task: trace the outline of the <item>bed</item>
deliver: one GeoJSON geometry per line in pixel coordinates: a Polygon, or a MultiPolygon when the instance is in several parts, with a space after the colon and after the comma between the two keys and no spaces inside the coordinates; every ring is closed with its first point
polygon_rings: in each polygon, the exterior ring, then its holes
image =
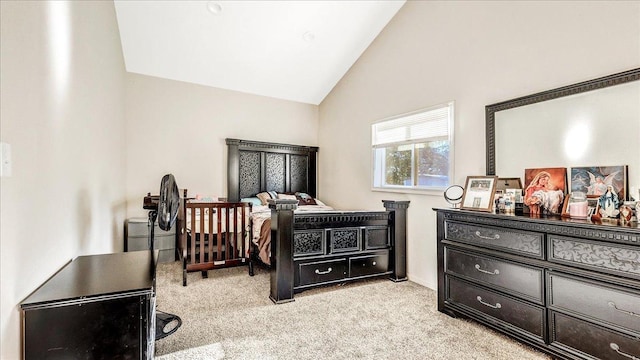
{"type": "Polygon", "coordinates": [[[252,204],[243,202],[225,202],[203,201],[187,197],[187,190],[184,190],[180,210],[178,214],[178,250],[183,272],[183,286],[187,286],[187,272],[201,271],[204,278],[208,276],[208,270],[225,267],[244,265],[248,264],[248,253],[251,230],[250,216],[252,204]]]}
{"type": "MultiPolygon", "coordinates": [[[[253,262],[268,262],[270,269],[270,299],[277,304],[293,301],[295,293],[314,287],[351,281],[373,277],[387,276],[394,281],[406,281],[406,215],[409,205],[408,201],[383,200],[384,211],[345,211],[321,208],[310,209],[302,200],[310,198],[316,199],[316,187],[317,147],[233,139],[225,139],[228,148],[227,175],[227,197],[230,202],[253,202],[259,194],[270,194],[266,201],[260,199],[260,206],[268,206],[267,218],[262,225],[253,224],[252,241],[256,230],[269,238],[270,249],[266,251],[268,261],[259,260],[260,249],[255,241],[250,242],[251,249],[249,268],[251,272],[253,262]]],[[[251,220],[256,220],[258,212],[254,205],[251,220]]]]}
{"type": "MultiPolygon", "coordinates": [[[[315,199],[304,193],[296,193],[295,195],[287,194],[279,194],[275,193],[263,202],[260,198],[256,197],[261,202],[256,202],[255,198],[241,199],[252,203],[253,207],[251,213],[252,241],[250,248],[249,274],[253,277],[253,263],[257,262],[266,267],[270,266],[271,259],[270,255],[271,243],[271,209],[268,204],[268,200],[285,199],[292,199],[298,201],[297,213],[309,213],[328,212],[335,211],[335,209],[325,204],[318,199],[315,199]]],[[[264,192],[258,195],[266,194],[264,192]]]]}

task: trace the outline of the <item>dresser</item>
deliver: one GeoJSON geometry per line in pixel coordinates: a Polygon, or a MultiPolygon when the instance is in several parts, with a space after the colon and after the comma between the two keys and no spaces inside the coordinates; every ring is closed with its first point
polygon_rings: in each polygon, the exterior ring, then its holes
{"type": "Polygon", "coordinates": [[[158,252],[146,251],[131,252],[77,257],[66,265],[21,303],[23,359],[152,359],[154,354],[155,330],[155,269],[158,252]]]}
{"type": "Polygon", "coordinates": [[[438,310],[452,316],[469,318],[560,359],[640,359],[640,229],[636,223],[624,226],[613,223],[594,224],[589,221],[557,218],[541,218],[477,212],[454,209],[434,209],[437,213],[438,310]]]}

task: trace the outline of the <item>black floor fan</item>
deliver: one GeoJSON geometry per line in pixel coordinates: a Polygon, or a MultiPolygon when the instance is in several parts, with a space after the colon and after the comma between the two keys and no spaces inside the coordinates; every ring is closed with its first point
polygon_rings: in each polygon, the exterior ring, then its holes
{"type": "MultiPolygon", "coordinates": [[[[154,249],[154,225],[157,218],[159,228],[165,231],[170,230],[176,223],[180,202],[179,191],[173,174],[167,174],[162,178],[157,208],[152,209],[149,213],[149,218],[148,222],[149,232],[148,246],[152,252],[154,249]]],[[[183,322],[179,316],[163,312],[156,310],[155,335],[155,340],[159,340],[177,331],[183,322]]]]}

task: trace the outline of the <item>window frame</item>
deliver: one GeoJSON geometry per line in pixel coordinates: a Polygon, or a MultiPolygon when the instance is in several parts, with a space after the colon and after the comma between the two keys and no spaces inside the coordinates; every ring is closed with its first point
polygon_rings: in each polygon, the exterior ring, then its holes
{"type": "Polygon", "coordinates": [[[371,123],[370,130],[371,162],[370,175],[371,173],[371,191],[430,194],[439,194],[453,183],[454,175],[454,134],[455,112],[455,101],[447,101],[447,102],[386,118],[371,123]],[[447,139],[449,146],[448,164],[449,168],[448,173],[448,184],[443,186],[426,186],[414,185],[416,182],[416,174],[419,170],[416,157],[416,144],[420,144],[432,142],[438,140],[421,139],[392,142],[381,145],[374,145],[374,126],[378,124],[432,111],[441,109],[447,107],[449,108],[449,116],[447,120],[447,139]],[[411,154],[411,179],[412,185],[392,185],[384,184],[385,164],[384,157],[380,157],[382,172],[376,175],[376,150],[381,147],[398,146],[400,145],[412,145],[411,154]],[[381,185],[376,185],[377,177],[381,178],[381,185]]]}

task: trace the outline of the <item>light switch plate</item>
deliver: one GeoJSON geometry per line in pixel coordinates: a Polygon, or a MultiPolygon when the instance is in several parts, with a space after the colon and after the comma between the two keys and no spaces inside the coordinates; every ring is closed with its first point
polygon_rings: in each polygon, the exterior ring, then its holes
{"type": "Polygon", "coordinates": [[[11,149],[11,145],[7,143],[0,143],[0,177],[10,177],[12,172],[11,149]]]}

